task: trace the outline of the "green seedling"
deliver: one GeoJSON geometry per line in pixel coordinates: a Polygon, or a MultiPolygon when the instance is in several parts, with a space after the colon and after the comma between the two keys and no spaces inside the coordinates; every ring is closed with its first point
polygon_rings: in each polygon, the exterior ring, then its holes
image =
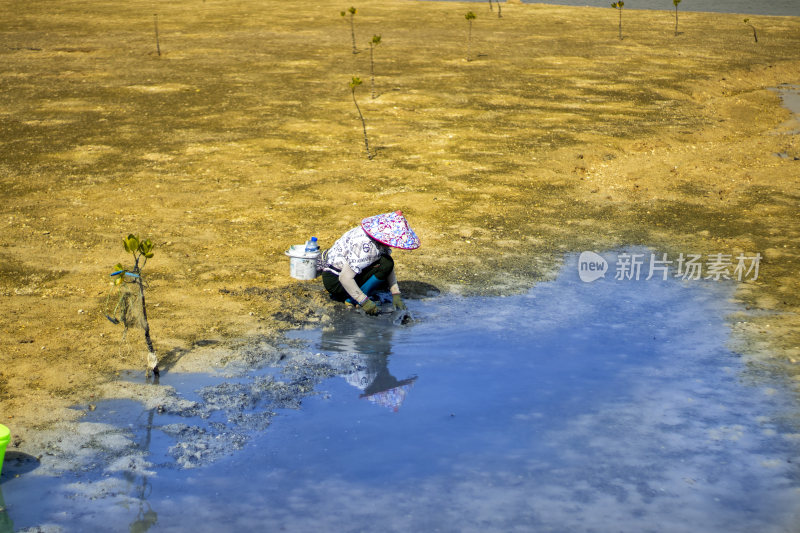
{"type": "Polygon", "coordinates": [[[349,85],[354,103],[358,112],[362,124],[365,146],[367,155],[369,160],[372,160],[374,156],[370,151],[366,129],[365,121],[362,113],[355,97],[355,91],[358,86],[362,84],[362,80],[358,77],[353,77],[349,85]]]}
{"type": "Polygon", "coordinates": [[[611,4],[611,6],[619,11],[619,39],[621,40],[623,39],[622,30],[622,12],[624,5],[624,1],[620,0],[611,4]]]}
{"type": "Polygon", "coordinates": [[[678,28],[678,5],[680,4],[681,0],[673,0],[673,3],[675,7],[675,36],[679,35],[678,28]]]}
{"type": "Polygon", "coordinates": [[[374,48],[378,46],[381,42],[381,35],[373,35],[372,39],[369,44],[370,46],[370,63],[371,85],[371,95],[372,99],[376,99],[375,88],[374,65],[373,52],[374,48]]]}
{"type": "Polygon", "coordinates": [[[753,32],[754,40],[757,44],[758,40],[755,26],[749,23],[749,18],[745,18],[744,20],[744,24],[748,25],[752,30],[753,32]]]}
{"type": "Polygon", "coordinates": [[[468,30],[467,51],[466,60],[471,62],[471,43],[472,25],[472,21],[477,17],[471,10],[465,14],[465,18],[468,22],[468,30]]]}
{"type": "Polygon", "coordinates": [[[110,314],[105,315],[114,324],[122,323],[125,329],[124,336],[130,327],[140,327],[144,332],[144,336],[148,351],[146,370],[146,376],[150,377],[151,373],[159,376],[158,359],[150,335],[150,330],[146,312],[145,289],[145,283],[142,276],[142,271],[148,259],[152,258],[154,245],[150,239],[142,241],[135,235],[131,234],[123,240],[124,250],[133,255],[134,264],[132,268],[126,268],[119,262],[111,274],[113,285],[118,288],[116,306],[110,314]]]}
{"type": "Polygon", "coordinates": [[[356,41],[354,31],[354,16],[357,12],[356,8],[351,6],[347,11],[341,11],[340,14],[343,18],[349,13],[349,19],[351,28],[352,50],[353,55],[358,53],[356,45],[356,41]]]}

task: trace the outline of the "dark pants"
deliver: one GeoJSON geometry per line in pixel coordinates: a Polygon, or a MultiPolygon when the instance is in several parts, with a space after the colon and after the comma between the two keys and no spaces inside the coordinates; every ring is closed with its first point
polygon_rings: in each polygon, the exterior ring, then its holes
{"type": "MultiPolygon", "coordinates": [[[[368,266],[355,276],[356,283],[360,287],[369,279],[373,276],[380,280],[386,280],[392,271],[394,267],[393,259],[387,255],[382,255],[380,259],[368,266]]],[[[324,287],[330,294],[331,299],[338,301],[345,301],[350,296],[341,284],[338,276],[325,270],[322,274],[322,279],[324,287]]]]}

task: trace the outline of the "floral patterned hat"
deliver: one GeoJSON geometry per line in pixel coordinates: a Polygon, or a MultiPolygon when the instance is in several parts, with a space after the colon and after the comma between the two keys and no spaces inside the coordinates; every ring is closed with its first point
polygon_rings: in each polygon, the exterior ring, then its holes
{"type": "Polygon", "coordinates": [[[361,222],[362,229],[373,239],[387,246],[395,248],[410,250],[417,249],[420,245],[420,241],[418,237],[410,227],[407,221],[403,215],[402,211],[397,211],[365,218],[361,222]]]}

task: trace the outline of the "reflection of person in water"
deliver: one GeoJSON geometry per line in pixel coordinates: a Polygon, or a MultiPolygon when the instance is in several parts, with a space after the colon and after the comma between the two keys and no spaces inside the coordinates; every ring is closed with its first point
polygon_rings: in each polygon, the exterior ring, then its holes
{"type": "Polygon", "coordinates": [[[350,362],[351,367],[349,373],[342,374],[343,378],[350,384],[362,390],[360,397],[368,400],[373,403],[398,411],[417,377],[416,376],[403,380],[398,380],[388,371],[388,357],[380,355],[354,354],[350,362]]]}
{"type": "Polygon", "coordinates": [[[367,314],[374,315],[379,313],[378,307],[368,296],[382,288],[389,288],[395,309],[406,309],[402,300],[394,269],[394,262],[391,256],[391,248],[411,250],[418,248],[421,243],[400,211],[364,218],[360,225],[348,231],[319,256],[317,268],[323,271],[322,278],[325,289],[329,292],[332,299],[346,302],[361,306],[367,314]]]}
{"type": "Polygon", "coordinates": [[[331,364],[347,382],[362,391],[361,397],[371,402],[397,411],[405,399],[417,377],[399,380],[392,375],[388,368],[388,358],[392,350],[392,339],[394,327],[391,322],[356,320],[348,313],[340,317],[332,328],[324,328],[319,347],[326,352],[337,352],[330,356],[331,364]]]}

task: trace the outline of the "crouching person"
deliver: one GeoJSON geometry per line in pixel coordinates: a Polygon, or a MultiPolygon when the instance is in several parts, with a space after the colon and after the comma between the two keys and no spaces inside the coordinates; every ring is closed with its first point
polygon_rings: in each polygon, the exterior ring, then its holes
{"type": "Polygon", "coordinates": [[[360,225],[348,231],[320,255],[318,267],[322,271],[322,280],[325,288],[333,299],[361,306],[367,314],[377,315],[379,311],[378,307],[369,297],[377,291],[388,288],[392,296],[394,309],[405,309],[395,274],[393,259],[391,255],[392,248],[412,250],[420,246],[419,239],[410,226],[400,210],[363,219],[360,225]]]}

